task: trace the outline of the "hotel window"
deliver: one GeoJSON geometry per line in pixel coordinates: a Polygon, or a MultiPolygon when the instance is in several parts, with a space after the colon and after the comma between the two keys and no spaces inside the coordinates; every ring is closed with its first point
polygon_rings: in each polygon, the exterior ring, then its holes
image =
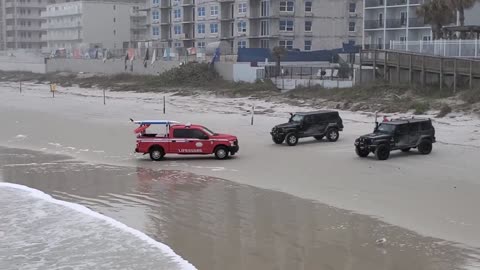
{"type": "Polygon", "coordinates": [[[197,42],[197,48],[201,48],[201,49],[205,48],[205,42],[201,41],[203,42],[197,42]]]}
{"type": "Polygon", "coordinates": [[[159,20],[159,11],[156,10],[152,12],[152,19],[155,20],[159,20]]]}
{"type": "Polygon", "coordinates": [[[285,12],[293,12],[294,10],[294,2],[292,1],[281,1],[280,4],[280,11],[285,12]]]}
{"type": "Polygon", "coordinates": [[[350,3],[349,6],[349,12],[351,13],[355,13],[356,11],[356,3],[350,3]]]}
{"type": "Polygon", "coordinates": [[[305,21],[305,32],[311,32],[312,30],[312,21],[305,21]]]}
{"type": "Polygon", "coordinates": [[[160,0],[154,0],[152,1],[153,5],[158,5],[160,0]]]}
{"type": "Polygon", "coordinates": [[[217,16],[219,12],[219,6],[211,6],[210,9],[210,15],[213,16],[217,16]]]}
{"type": "Polygon", "coordinates": [[[305,1],[305,12],[312,12],[312,3],[311,1],[307,1],[306,3],[305,1]]]}
{"type": "Polygon", "coordinates": [[[279,42],[279,46],[283,47],[287,49],[293,49],[293,40],[280,40],[279,42]]]}
{"type": "Polygon", "coordinates": [[[210,33],[218,33],[218,25],[217,23],[214,23],[210,24],[210,33]]]}
{"type": "Polygon", "coordinates": [[[311,51],[312,43],[312,41],[310,40],[305,40],[304,43],[304,50],[307,51],[311,51]]]}
{"type": "Polygon", "coordinates": [[[239,33],[243,33],[247,32],[247,25],[246,21],[239,21],[237,27],[238,25],[238,31],[239,33]]]}
{"type": "Polygon", "coordinates": [[[204,17],[205,15],[205,7],[199,7],[198,10],[198,16],[200,17],[204,17]]]}
{"type": "Polygon", "coordinates": [[[246,41],[244,40],[240,41],[239,40],[237,44],[238,48],[246,48],[246,41]]]}
{"type": "Polygon", "coordinates": [[[181,26],[179,25],[175,25],[174,28],[174,34],[176,35],[180,35],[181,33],[181,26]]]}
{"type": "Polygon", "coordinates": [[[158,36],[159,34],[159,27],[153,27],[152,29],[152,33],[154,36],[158,36]]]}
{"type": "Polygon", "coordinates": [[[247,3],[240,3],[238,6],[238,13],[246,13],[247,11],[247,3]]]}
{"type": "Polygon", "coordinates": [[[203,24],[198,24],[197,27],[197,32],[200,34],[204,34],[205,32],[205,24],[201,23],[203,24]]]}
{"type": "Polygon", "coordinates": [[[356,24],[355,22],[349,22],[349,32],[355,32],[356,24]]]}
{"type": "Polygon", "coordinates": [[[174,12],[174,18],[179,19],[177,18],[181,18],[181,10],[179,9],[175,9],[174,12]]]}
{"type": "Polygon", "coordinates": [[[279,30],[282,31],[293,31],[294,27],[294,21],[292,20],[280,20],[280,25],[279,30]]]}

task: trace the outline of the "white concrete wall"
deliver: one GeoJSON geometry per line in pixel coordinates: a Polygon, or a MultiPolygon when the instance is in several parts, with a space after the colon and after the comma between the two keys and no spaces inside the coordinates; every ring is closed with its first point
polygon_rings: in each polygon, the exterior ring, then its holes
{"type": "Polygon", "coordinates": [[[174,61],[156,61],[153,65],[149,62],[146,69],[144,66],[142,60],[133,60],[133,71],[131,71],[131,66],[129,61],[127,61],[127,68],[125,71],[125,61],[118,59],[111,59],[104,62],[102,60],[84,59],[48,59],[46,71],[49,73],[52,72],[69,72],[76,73],[80,72],[91,73],[106,74],[110,75],[113,74],[128,73],[146,75],[156,75],[158,74],[179,66],[180,62],[174,61]]]}
{"type": "Polygon", "coordinates": [[[277,79],[273,79],[274,83],[276,84],[279,89],[286,91],[294,89],[301,86],[307,87],[312,86],[319,85],[325,88],[349,88],[353,86],[353,81],[349,80],[329,80],[307,79],[283,79],[279,78],[277,79]]]}
{"type": "Polygon", "coordinates": [[[45,73],[46,69],[45,63],[43,58],[39,57],[34,57],[30,55],[18,53],[14,56],[0,56],[0,70],[5,71],[25,71],[37,73],[45,73]]]}

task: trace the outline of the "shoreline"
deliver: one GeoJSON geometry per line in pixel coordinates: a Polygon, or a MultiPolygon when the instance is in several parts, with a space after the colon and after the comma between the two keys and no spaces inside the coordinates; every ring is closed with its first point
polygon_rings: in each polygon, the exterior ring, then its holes
{"type": "Polygon", "coordinates": [[[51,195],[56,199],[64,200],[85,206],[112,218],[146,234],[157,241],[163,242],[199,269],[296,269],[302,265],[303,269],[318,269],[319,265],[338,268],[353,265],[360,270],[405,268],[414,270],[435,269],[470,269],[478,266],[480,249],[467,248],[463,245],[423,236],[411,231],[385,223],[376,218],[358,214],[300,198],[281,192],[261,189],[216,178],[205,177],[177,171],[167,172],[160,169],[134,168],[84,163],[67,156],[54,156],[35,151],[27,151],[24,155],[20,149],[3,148],[11,157],[0,156],[1,178],[16,178],[13,182],[38,189],[51,195]],[[385,237],[387,242],[380,244],[375,242],[385,237]],[[281,262],[275,259],[283,255],[281,262]],[[208,244],[210,248],[199,248],[208,244]],[[38,165],[31,165],[32,159],[38,165]]]}
{"type": "MultiPolygon", "coordinates": [[[[84,160],[150,168],[179,169],[199,174],[219,177],[243,184],[282,191],[300,197],[315,200],[337,207],[381,218],[389,223],[412,229],[424,235],[430,235],[474,246],[480,246],[475,236],[479,232],[474,229],[479,220],[468,214],[467,208],[477,202],[473,197],[478,188],[478,183],[472,171],[473,161],[462,164],[452,159],[451,153],[466,155],[474,161],[478,151],[439,144],[439,152],[428,158],[423,158],[411,153],[409,158],[397,153],[390,163],[379,163],[371,160],[359,161],[354,157],[352,141],[356,136],[369,131],[371,118],[352,113],[358,119],[350,118],[348,131],[341,134],[341,141],[337,144],[304,142],[295,148],[273,146],[268,136],[268,129],[291,109],[286,106],[260,104],[267,110],[272,108],[277,112],[258,115],[255,126],[249,126],[249,115],[245,111],[249,106],[236,109],[234,100],[196,97],[193,108],[184,103],[192,98],[172,96],[166,117],[184,120],[193,120],[218,130],[231,131],[240,135],[241,151],[237,157],[220,164],[210,158],[170,157],[165,162],[153,163],[142,157],[131,154],[133,142],[132,125],[126,122],[129,116],[149,118],[153,112],[162,113],[154,100],[147,100],[139,93],[109,93],[117,98],[107,99],[107,107],[100,103],[94,104],[98,97],[90,95],[93,90],[79,89],[89,95],[80,96],[72,89],[61,92],[55,100],[48,98],[48,93],[40,93],[37,85],[28,85],[27,97],[5,92],[4,96],[9,101],[5,108],[15,119],[3,114],[3,124],[12,127],[0,136],[2,142],[10,140],[19,145],[37,145],[38,149],[47,148],[53,152],[69,153],[84,160]],[[325,169],[332,168],[336,172],[327,179],[320,178],[311,168],[325,169]],[[428,216],[410,212],[411,206],[425,212],[432,212],[428,216]],[[454,186],[467,190],[464,198],[452,188],[454,186]],[[438,217],[440,208],[449,214],[444,219],[438,217]],[[446,204],[442,198],[449,198],[453,201],[451,205],[446,204]],[[300,174],[305,178],[293,182],[289,179],[297,179],[300,174]],[[290,161],[294,161],[296,168],[290,168],[290,161]],[[86,134],[78,136],[84,130],[92,130],[86,134]],[[392,179],[383,179],[377,175],[387,176],[392,179]],[[436,181],[435,190],[429,190],[436,181]],[[275,170],[265,170],[265,165],[275,170]],[[403,202],[408,197],[412,202],[403,202]],[[16,138],[19,134],[27,137],[16,138]],[[433,201],[425,205],[425,200],[433,201]],[[221,113],[222,109],[230,113],[221,113]]],[[[457,128],[450,129],[448,124],[441,129],[444,135],[458,132],[457,128]]]]}

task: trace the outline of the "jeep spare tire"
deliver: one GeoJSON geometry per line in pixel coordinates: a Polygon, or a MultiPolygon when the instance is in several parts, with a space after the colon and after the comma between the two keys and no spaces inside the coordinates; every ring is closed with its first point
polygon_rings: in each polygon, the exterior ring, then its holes
{"type": "Polygon", "coordinates": [[[421,154],[426,155],[431,153],[432,149],[432,145],[431,141],[427,140],[422,140],[418,146],[418,150],[421,154]]]}
{"type": "Polygon", "coordinates": [[[220,160],[222,160],[228,158],[229,154],[229,152],[227,148],[223,146],[220,146],[216,148],[214,153],[216,158],[220,160]]]}
{"type": "Polygon", "coordinates": [[[327,130],[326,136],[328,140],[328,141],[333,142],[337,141],[339,137],[339,133],[337,129],[333,128],[327,130]]]}
{"type": "Polygon", "coordinates": [[[378,160],[387,160],[389,157],[390,153],[390,149],[388,145],[384,144],[381,144],[377,146],[375,150],[375,155],[378,160]]]}
{"type": "Polygon", "coordinates": [[[295,146],[298,142],[298,138],[295,134],[291,133],[286,136],[286,141],[289,146],[295,146]]]}

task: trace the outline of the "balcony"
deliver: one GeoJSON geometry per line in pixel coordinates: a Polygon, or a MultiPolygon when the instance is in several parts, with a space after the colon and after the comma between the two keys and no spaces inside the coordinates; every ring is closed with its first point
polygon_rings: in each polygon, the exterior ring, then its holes
{"type": "Polygon", "coordinates": [[[405,28],[407,23],[407,20],[405,19],[387,19],[386,22],[386,28],[405,28]]]}
{"type": "Polygon", "coordinates": [[[385,0],[365,0],[365,8],[384,7],[385,5],[385,0]]]}
{"type": "Polygon", "coordinates": [[[384,28],[384,24],[383,20],[365,20],[364,28],[367,30],[376,29],[382,29],[384,28]]]}
{"type": "Polygon", "coordinates": [[[133,17],[145,17],[147,16],[147,12],[145,11],[135,10],[131,10],[130,12],[130,16],[133,17]]]}
{"type": "Polygon", "coordinates": [[[55,23],[54,24],[50,23],[51,24],[45,23],[42,25],[42,29],[46,30],[59,29],[77,28],[81,28],[82,27],[80,23],[80,22],[75,23],[73,22],[69,22],[67,23],[63,23],[59,24],[55,23]]]}
{"type": "Polygon", "coordinates": [[[407,0],[387,0],[387,6],[392,6],[407,5],[407,0]]]}
{"type": "Polygon", "coordinates": [[[410,18],[409,21],[409,27],[429,27],[425,22],[423,18],[410,18]]]}
{"type": "Polygon", "coordinates": [[[41,16],[44,17],[55,17],[64,16],[81,15],[82,13],[82,8],[79,6],[74,6],[76,7],[62,10],[45,11],[41,13],[41,16]]]}

